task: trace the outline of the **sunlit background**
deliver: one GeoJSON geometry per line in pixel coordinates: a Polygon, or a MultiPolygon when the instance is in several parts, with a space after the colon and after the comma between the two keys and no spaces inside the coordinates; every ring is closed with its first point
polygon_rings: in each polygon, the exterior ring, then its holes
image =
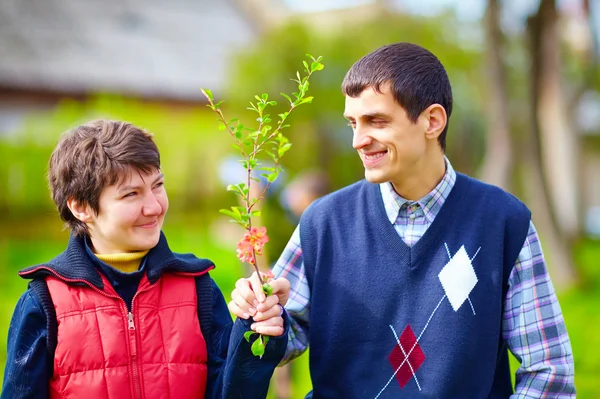
{"type": "MultiPolygon", "coordinates": [[[[173,249],[212,259],[218,265],[213,275],[228,299],[234,282],[248,271],[235,258],[235,244],[242,232],[217,211],[234,204],[236,199],[224,187],[240,178],[230,140],[204,102],[200,87],[210,88],[223,105],[227,118],[239,118],[252,127],[252,116],[245,108],[255,94],[268,93],[274,98],[295,88],[290,80],[301,67],[306,53],[324,57],[325,69],[313,77],[310,92],[315,101],[291,115],[289,134],[293,147],[283,160],[286,171],[269,192],[261,220],[272,237],[262,267],[274,262],[294,229],[298,213],[294,202],[311,185],[309,176],[325,176],[327,192],[363,178],[362,166],[351,145],[351,132],[343,117],[342,77],[355,60],[384,44],[409,40],[432,50],[446,66],[453,86],[455,107],[450,124],[447,155],[457,170],[504,187],[526,202],[532,210],[573,345],[579,398],[600,398],[597,374],[600,369],[600,200],[600,2],[595,0],[330,0],[125,0],[0,0],[0,261],[0,380],[6,357],[6,335],[14,306],[27,284],[16,275],[19,269],[48,260],[64,249],[69,233],[63,229],[48,194],[45,172],[48,158],[62,131],[97,117],[129,120],[153,132],[160,148],[171,206],[164,229],[173,249]]],[[[302,398],[311,387],[305,355],[283,372],[279,372],[270,392],[271,398],[302,398]]]]}

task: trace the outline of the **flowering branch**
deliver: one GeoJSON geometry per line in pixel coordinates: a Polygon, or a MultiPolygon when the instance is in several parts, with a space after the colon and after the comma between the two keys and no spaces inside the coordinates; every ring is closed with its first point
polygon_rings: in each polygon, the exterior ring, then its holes
{"type": "MultiPolygon", "coordinates": [[[[309,86],[309,80],[314,72],[322,70],[325,66],[320,62],[322,57],[315,58],[308,54],[311,64],[303,60],[304,70],[304,77],[297,71],[296,78],[291,80],[297,84],[298,90],[290,95],[281,93],[289,105],[288,111],[278,114],[278,119],[273,129],[271,115],[265,112],[269,106],[276,106],[277,102],[269,99],[269,94],[255,95],[256,102],[251,102],[247,109],[256,113],[258,125],[256,129],[246,127],[237,119],[226,120],[220,106],[223,101],[215,102],[212,92],[206,88],[201,90],[209,102],[208,107],[216,113],[220,130],[226,130],[234,140],[233,148],[237,150],[242,156],[241,163],[247,173],[245,182],[228,185],[227,190],[233,192],[240,197],[243,206],[233,206],[229,209],[220,209],[220,212],[230,217],[232,222],[239,224],[246,230],[242,238],[237,245],[237,257],[243,262],[251,264],[260,278],[261,274],[257,264],[257,255],[262,255],[263,247],[269,240],[265,226],[258,227],[252,226],[252,217],[259,217],[261,212],[252,208],[263,199],[269,187],[278,177],[281,171],[280,160],[292,145],[282,131],[290,126],[285,123],[290,114],[300,105],[312,102],[313,97],[306,96],[309,86]],[[258,196],[253,197],[251,189],[252,183],[261,181],[252,175],[253,170],[259,170],[263,172],[260,176],[266,179],[267,183],[258,196]],[[258,157],[262,154],[266,155],[273,161],[272,165],[262,163],[258,157]]],[[[252,345],[252,350],[255,355],[262,356],[269,336],[260,336],[252,345]]],[[[272,294],[272,288],[268,283],[269,275],[262,276],[263,290],[267,296],[272,294]]],[[[254,332],[250,331],[245,336],[248,341],[254,332]]]]}

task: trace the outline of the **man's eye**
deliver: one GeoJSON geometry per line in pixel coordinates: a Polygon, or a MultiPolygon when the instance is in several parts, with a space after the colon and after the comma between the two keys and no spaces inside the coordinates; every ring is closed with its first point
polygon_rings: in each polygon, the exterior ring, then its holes
{"type": "Polygon", "coordinates": [[[348,126],[349,126],[353,128],[355,128],[356,124],[355,122],[351,121],[348,122],[348,126]]]}
{"type": "Polygon", "coordinates": [[[134,197],[137,193],[138,192],[130,192],[126,194],[122,197],[125,198],[134,197]]]}
{"type": "Polygon", "coordinates": [[[164,186],[164,182],[160,182],[158,183],[153,187],[155,188],[159,188],[164,186]]]}

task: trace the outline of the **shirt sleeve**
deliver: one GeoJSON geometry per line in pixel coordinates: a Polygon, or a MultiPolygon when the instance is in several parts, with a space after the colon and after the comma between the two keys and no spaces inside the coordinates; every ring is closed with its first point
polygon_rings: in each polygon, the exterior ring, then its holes
{"type": "Polygon", "coordinates": [[[0,399],[22,399],[29,398],[44,399],[49,397],[49,383],[52,360],[47,351],[47,331],[46,316],[37,297],[31,290],[27,290],[19,299],[12,317],[8,333],[7,346],[7,356],[1,395],[0,399]]]}
{"type": "Polygon", "coordinates": [[[301,355],[308,347],[309,318],[310,304],[310,290],[307,281],[303,259],[300,237],[300,226],[298,225],[282,254],[273,269],[275,277],[283,277],[288,279],[291,287],[289,299],[285,306],[286,311],[290,317],[290,321],[289,337],[285,355],[280,365],[282,365],[301,355]]]}
{"type": "Polygon", "coordinates": [[[509,286],[506,298],[503,320],[503,337],[509,349],[521,364],[516,372],[515,393],[511,399],[538,398],[575,398],[573,355],[570,342],[559,303],[547,270],[540,242],[534,224],[530,222],[528,234],[509,278],[509,286]]]}
{"type": "Polygon", "coordinates": [[[281,337],[269,337],[265,353],[261,358],[253,355],[251,351],[251,345],[256,336],[255,334],[248,343],[245,339],[243,334],[249,330],[253,321],[238,319],[233,322],[222,293],[213,281],[213,321],[211,335],[207,344],[209,351],[207,385],[205,397],[209,399],[226,398],[246,398],[250,399],[266,397],[270,380],[275,369],[285,353],[289,323],[285,323],[286,330],[281,337]]]}

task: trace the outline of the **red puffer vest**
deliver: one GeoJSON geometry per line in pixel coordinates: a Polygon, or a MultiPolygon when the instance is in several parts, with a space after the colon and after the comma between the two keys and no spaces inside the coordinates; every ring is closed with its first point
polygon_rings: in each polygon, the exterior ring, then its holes
{"type": "Polygon", "coordinates": [[[152,285],[144,275],[132,304],[132,313],[128,312],[125,302],[118,295],[103,275],[104,291],[90,285],[84,287],[69,285],[64,280],[54,277],[46,277],[47,285],[56,310],[58,325],[58,340],[54,361],[54,373],[50,381],[50,398],[124,399],[129,398],[203,398],[206,390],[207,368],[207,353],[206,344],[201,332],[197,312],[197,298],[194,277],[190,274],[177,274],[167,273],[163,275],[152,285]]]}

